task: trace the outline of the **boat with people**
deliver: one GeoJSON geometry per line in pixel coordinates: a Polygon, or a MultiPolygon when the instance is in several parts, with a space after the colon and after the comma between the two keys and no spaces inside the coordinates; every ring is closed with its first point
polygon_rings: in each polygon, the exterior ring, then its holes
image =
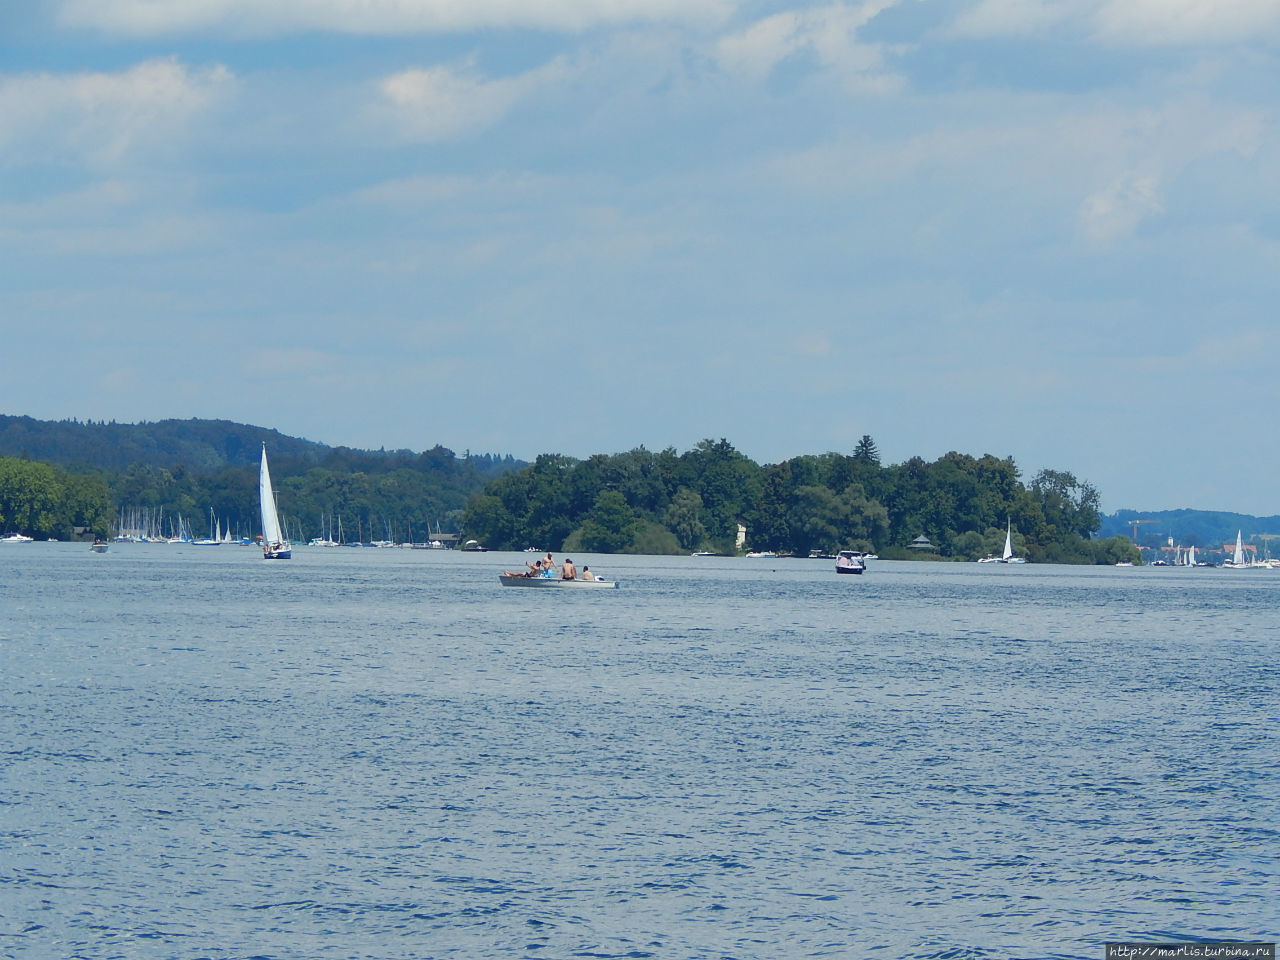
{"type": "Polygon", "coordinates": [[[837,574],[862,574],[866,569],[865,554],[857,551],[843,550],[837,554],[835,561],[835,569],[837,574]]]}
{"type": "Polygon", "coordinates": [[[556,564],[552,555],[549,551],[545,557],[532,562],[526,562],[526,570],[514,572],[504,569],[499,578],[503,586],[589,588],[616,588],[616,582],[597,577],[585,564],[580,572],[570,558],[566,558],[562,564],[556,564]]]}
{"type": "Polygon", "coordinates": [[[612,589],[619,587],[616,581],[599,578],[593,580],[577,579],[565,579],[561,577],[546,577],[538,575],[529,576],[517,573],[513,574],[504,572],[498,576],[502,586],[561,589],[599,588],[612,589]]]}
{"type": "Polygon", "coordinates": [[[284,536],[281,530],[274,494],[272,489],[266,450],[264,441],[262,448],[260,467],[260,508],[262,524],[262,541],[263,559],[291,559],[291,544],[284,536]]]}

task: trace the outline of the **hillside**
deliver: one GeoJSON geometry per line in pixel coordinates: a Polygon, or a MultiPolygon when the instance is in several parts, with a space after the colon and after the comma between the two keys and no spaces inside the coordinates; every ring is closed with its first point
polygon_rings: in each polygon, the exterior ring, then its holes
{"type": "MultiPolygon", "coordinates": [[[[1242,534],[1244,541],[1258,544],[1260,549],[1273,539],[1280,541],[1280,516],[1261,517],[1225,511],[1205,511],[1185,509],[1154,511],[1121,510],[1103,516],[1098,536],[1105,537],[1119,534],[1132,537],[1135,530],[1134,521],[1144,521],[1136,526],[1138,543],[1144,547],[1159,547],[1165,545],[1171,537],[1176,545],[1195,546],[1199,549],[1221,549],[1222,545],[1234,542],[1238,531],[1242,534]]],[[[1278,543],[1272,554],[1280,554],[1278,543]]]]}
{"type": "Polygon", "coordinates": [[[438,445],[428,451],[366,451],[326,445],[285,435],[276,430],[221,420],[167,420],[151,423],[40,421],[28,417],[0,416],[0,528],[64,537],[77,530],[109,535],[124,525],[153,528],[170,537],[177,526],[221,522],[222,528],[250,532],[258,521],[257,472],[262,443],[267,443],[284,524],[294,538],[311,538],[345,522],[363,540],[454,529],[469,498],[494,479],[526,465],[509,456],[462,456],[438,445]]]}
{"type": "MultiPolygon", "coordinates": [[[[267,443],[276,472],[300,472],[314,465],[371,472],[392,469],[428,456],[410,451],[361,451],[288,436],[276,430],[223,420],[173,419],[132,424],[109,421],[42,421],[24,416],[0,415],[0,455],[50,463],[67,469],[123,472],[139,466],[168,470],[179,468],[191,473],[209,473],[229,467],[256,467],[262,443],[267,443]]],[[[483,476],[495,476],[523,465],[510,457],[484,455],[468,457],[468,462],[483,476]]],[[[453,452],[439,446],[428,452],[436,462],[454,457],[453,452]]]]}

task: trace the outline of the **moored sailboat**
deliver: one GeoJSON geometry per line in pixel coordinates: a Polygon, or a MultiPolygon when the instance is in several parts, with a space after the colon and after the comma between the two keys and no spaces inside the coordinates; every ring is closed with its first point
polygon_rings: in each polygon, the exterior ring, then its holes
{"type": "Polygon", "coordinates": [[[291,544],[283,536],[278,517],[277,508],[271,484],[266,451],[263,442],[260,467],[260,506],[263,532],[262,537],[262,546],[264,559],[291,559],[291,544]]]}
{"type": "Polygon", "coordinates": [[[1004,544],[1001,557],[990,556],[979,558],[977,562],[985,563],[1021,564],[1026,562],[1025,558],[1015,557],[1013,553],[1011,534],[1011,519],[1007,523],[1006,538],[1004,544]]]}
{"type": "Polygon", "coordinates": [[[1226,568],[1241,569],[1266,567],[1266,563],[1247,559],[1242,541],[1242,531],[1238,530],[1237,537],[1233,553],[1231,558],[1223,562],[1222,566],[1226,568]]]}

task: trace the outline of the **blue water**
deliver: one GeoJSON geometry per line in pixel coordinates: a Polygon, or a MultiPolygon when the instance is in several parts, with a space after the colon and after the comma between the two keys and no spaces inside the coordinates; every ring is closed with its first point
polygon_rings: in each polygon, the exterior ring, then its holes
{"type": "Polygon", "coordinates": [[[251,548],[114,545],[102,556],[81,545],[0,545],[0,957],[173,958],[915,958],[1102,957],[1104,940],[1275,940],[1280,928],[1279,572],[873,563],[865,577],[836,577],[829,561],[575,557],[622,584],[618,591],[504,590],[497,571],[523,563],[522,555],[298,547],[292,561],[264,563],[251,548]]]}

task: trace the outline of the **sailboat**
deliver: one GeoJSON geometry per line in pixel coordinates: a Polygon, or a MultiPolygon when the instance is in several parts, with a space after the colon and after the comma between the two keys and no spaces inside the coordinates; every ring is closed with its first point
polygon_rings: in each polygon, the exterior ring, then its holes
{"type": "Polygon", "coordinates": [[[260,477],[259,494],[263,534],[262,545],[264,559],[291,559],[291,545],[284,537],[281,531],[274,494],[272,489],[265,446],[263,442],[260,469],[260,477]]]}
{"type": "Polygon", "coordinates": [[[1011,519],[1007,525],[1006,537],[1001,557],[989,556],[981,558],[976,562],[983,563],[1022,564],[1026,562],[1025,558],[1013,556],[1013,552],[1011,534],[1011,519]]]}
{"type": "Polygon", "coordinates": [[[1224,561],[1223,566],[1233,568],[1244,568],[1250,565],[1244,558],[1244,552],[1242,542],[1242,531],[1238,530],[1236,542],[1232,558],[1230,560],[1224,561]]]}
{"type": "Polygon", "coordinates": [[[1008,564],[1015,563],[1026,563],[1025,558],[1018,557],[1014,557],[1012,548],[1011,537],[1011,519],[1007,527],[1006,538],[1000,562],[1008,564]]]}
{"type": "Polygon", "coordinates": [[[215,526],[215,518],[213,508],[210,506],[210,536],[192,541],[192,545],[219,545],[221,541],[220,532],[220,521],[217,521],[217,526],[215,526]]]}

